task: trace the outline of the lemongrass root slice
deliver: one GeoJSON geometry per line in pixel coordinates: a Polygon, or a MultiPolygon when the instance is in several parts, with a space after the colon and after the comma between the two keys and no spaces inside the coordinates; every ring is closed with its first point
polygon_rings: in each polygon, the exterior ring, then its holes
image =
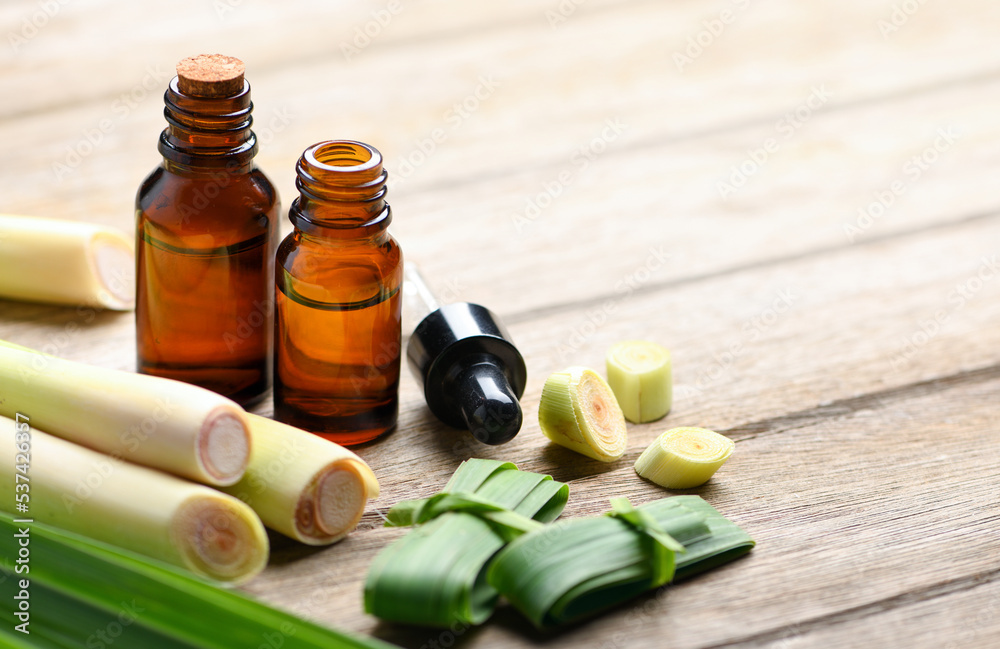
{"type": "Polygon", "coordinates": [[[266,526],[303,543],[311,545],[324,545],[336,542],[355,529],[365,509],[367,501],[379,495],[379,484],[369,465],[351,451],[311,433],[264,417],[248,413],[252,446],[250,461],[245,474],[239,482],[222,490],[249,504],[261,518],[266,526]]]}
{"type": "MultiPolygon", "coordinates": [[[[33,428],[27,431],[23,421],[18,425],[11,419],[0,417],[0,429],[5,431],[6,442],[0,445],[0,478],[7,484],[30,483],[29,498],[24,501],[27,511],[19,514],[157,559],[212,579],[229,582],[243,582],[258,574],[267,563],[268,541],[262,522],[249,507],[235,498],[212,489],[96,452],[33,428]]],[[[14,495],[0,504],[8,512],[15,505],[14,495]]]]}
{"type": "Polygon", "coordinates": [[[135,291],[135,262],[132,239],[120,231],[100,225],[68,220],[0,214],[0,296],[12,299],[122,310],[134,309],[135,291]]]}
{"type": "Polygon", "coordinates": [[[635,423],[651,422],[661,418],[670,411],[672,403],[672,387],[671,356],[669,350],[658,344],[646,341],[622,341],[612,346],[606,354],[606,368],[609,385],[614,393],[626,419],[635,423]]]}
{"type": "Polygon", "coordinates": [[[539,422],[542,432],[553,442],[599,461],[610,462],[618,459],[625,453],[627,442],[627,432],[624,417],[612,391],[605,381],[595,371],[582,367],[572,367],[564,371],[556,372],[549,376],[544,385],[539,406],[539,422]]]}
{"type": "Polygon", "coordinates": [[[243,475],[250,455],[250,439],[244,410],[234,402],[206,389],[178,381],[78,363],[0,341],[0,414],[12,418],[18,411],[28,416],[32,424],[50,433],[96,450],[214,486],[233,484],[243,475]]]}
{"type": "Polygon", "coordinates": [[[635,470],[640,476],[668,489],[685,489],[699,486],[707,482],[728,459],[734,450],[734,442],[728,438],[708,429],[693,427],[681,427],[666,431],[644,450],[635,463],[635,470]]]}

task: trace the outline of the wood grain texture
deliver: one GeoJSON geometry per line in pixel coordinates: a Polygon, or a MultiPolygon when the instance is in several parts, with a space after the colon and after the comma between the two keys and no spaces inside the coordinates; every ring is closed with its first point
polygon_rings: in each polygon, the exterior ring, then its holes
{"type": "MultiPolygon", "coordinates": [[[[1000,644],[996,416],[1000,382],[1000,54],[1000,5],[982,0],[930,3],[841,1],[793,2],[626,1],[461,3],[451,0],[383,2],[305,1],[276,4],[223,0],[151,6],[105,0],[45,4],[21,0],[0,6],[0,187],[0,211],[90,220],[131,230],[135,189],[159,159],[154,144],[163,124],[161,96],[179,58],[215,51],[244,59],[254,96],[260,166],[274,178],[287,208],[294,196],[293,163],[306,145],[333,137],[360,139],[378,146],[387,160],[395,232],[406,254],[446,299],[479,301],[504,316],[528,364],[524,430],[509,445],[488,448],[432,419],[411,376],[403,374],[399,431],[357,451],[374,467],[384,490],[353,535],[329,549],[305,548],[275,536],[271,565],[245,589],[261,599],[327,624],[376,635],[404,646],[741,647],[993,647],[1000,644]],[[668,587],[563,633],[539,635],[506,606],[482,628],[442,632],[383,624],[361,612],[361,585],[371,557],[405,530],[381,528],[381,513],[400,499],[432,495],[466,457],[494,457],[571,482],[567,516],[596,514],[617,494],[641,503],[668,493],[636,476],[630,465],[657,433],[680,424],[711,427],[738,441],[732,460],[698,493],[753,534],[760,544],[748,558],[684,584],[668,587]],[[673,349],[676,405],[665,421],[630,427],[630,447],[622,461],[605,466],[546,443],[536,424],[538,398],[547,373],[575,363],[601,369],[606,348],[624,338],[650,338],[673,349]],[[680,66],[676,55],[702,50],[680,66]]],[[[133,315],[0,301],[0,337],[98,365],[134,370],[133,315]]]]}

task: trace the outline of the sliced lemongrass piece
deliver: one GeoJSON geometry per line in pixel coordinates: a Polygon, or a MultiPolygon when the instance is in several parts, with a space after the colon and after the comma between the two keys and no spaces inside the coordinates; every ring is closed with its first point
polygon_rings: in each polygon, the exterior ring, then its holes
{"type": "Polygon", "coordinates": [[[124,310],[134,308],[135,284],[135,263],[132,239],[118,230],[95,224],[66,220],[0,214],[0,296],[13,299],[124,310]]]}
{"type": "Polygon", "coordinates": [[[684,489],[699,486],[707,482],[728,459],[734,450],[734,442],[728,438],[708,429],[693,427],[681,427],[666,431],[644,450],[635,463],[635,470],[641,476],[669,489],[684,489]]]}
{"type": "Polygon", "coordinates": [[[600,461],[609,462],[619,459],[626,451],[627,433],[624,417],[612,391],[605,381],[594,371],[583,367],[572,367],[564,371],[554,373],[545,381],[539,406],[539,422],[542,432],[552,441],[565,447],[600,461]]]}
{"type": "Polygon", "coordinates": [[[178,381],[78,363],[0,341],[0,414],[12,418],[18,411],[28,416],[32,424],[50,433],[103,452],[214,486],[233,484],[242,476],[250,456],[250,443],[245,411],[234,402],[206,389],[178,381]]]}
{"type": "Polygon", "coordinates": [[[312,545],[333,544],[355,529],[364,511],[367,501],[379,495],[379,484],[369,466],[353,452],[309,432],[263,417],[248,413],[252,446],[250,461],[245,474],[239,482],[222,490],[246,502],[261,518],[266,526],[301,542],[312,545]]]}
{"type": "MultiPolygon", "coordinates": [[[[13,420],[0,416],[0,430],[6,431],[7,441],[0,445],[0,479],[12,486],[16,481],[30,484],[30,500],[25,501],[32,518],[184,568],[200,575],[221,581],[240,582],[250,579],[265,567],[268,556],[268,541],[263,525],[251,509],[239,500],[210,488],[105,455],[35,429],[30,429],[30,437],[23,436],[23,422],[17,429],[13,420]],[[22,472],[17,465],[27,466],[22,472]]],[[[9,510],[15,502],[12,497],[0,507],[9,510]]]]}
{"type": "Polygon", "coordinates": [[[671,357],[668,349],[655,343],[644,341],[623,341],[611,346],[606,357],[606,368],[608,381],[627,420],[636,423],[650,422],[661,418],[669,412],[672,404],[672,388],[671,357]]]}

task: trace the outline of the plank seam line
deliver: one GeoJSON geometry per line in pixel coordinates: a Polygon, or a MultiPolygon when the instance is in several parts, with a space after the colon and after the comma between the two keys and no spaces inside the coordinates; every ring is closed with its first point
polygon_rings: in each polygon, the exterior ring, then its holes
{"type": "MultiPolygon", "coordinates": [[[[838,400],[792,413],[746,423],[717,431],[733,439],[737,443],[789,432],[830,420],[844,419],[866,410],[876,410],[886,407],[892,403],[921,397],[930,394],[965,386],[979,384],[1000,378],[1000,364],[992,365],[907,384],[884,390],[838,400]]],[[[554,478],[571,485],[594,477],[593,473],[562,476],[565,471],[549,469],[543,472],[551,473],[554,478]]],[[[622,456],[623,466],[630,470],[642,450],[634,449],[622,456]]],[[[592,465],[601,464],[593,460],[592,465]]],[[[609,469],[610,473],[620,469],[609,469]]]]}
{"type": "MultiPolygon", "coordinates": [[[[859,97],[855,99],[841,102],[829,102],[822,107],[822,116],[849,111],[883,103],[889,104],[941,90],[968,85],[973,86],[993,82],[1000,74],[999,68],[950,79],[944,79],[932,83],[901,88],[891,92],[859,97]]],[[[665,134],[624,145],[609,148],[601,156],[610,158],[642,151],[724,135],[773,123],[780,115],[780,110],[776,112],[680,133],[665,134]]],[[[397,193],[405,196],[448,191],[480,183],[515,177],[522,174],[558,170],[566,165],[565,157],[553,161],[505,168],[490,172],[478,172],[473,176],[457,177],[416,187],[411,191],[402,190],[397,193]]]]}
{"type": "Polygon", "coordinates": [[[892,403],[916,398],[956,388],[1000,379],[1000,363],[915,382],[879,391],[837,400],[829,403],[774,417],[751,422],[719,431],[728,436],[740,436],[734,441],[741,442],[765,436],[769,436],[812,425],[821,421],[847,418],[865,410],[879,410],[892,403]]]}
{"type": "MultiPolygon", "coordinates": [[[[649,295],[665,290],[716,279],[737,273],[768,268],[794,262],[838,253],[858,248],[881,244],[937,231],[963,227],[1000,216],[1000,206],[952,220],[932,223],[908,229],[870,236],[854,243],[820,246],[803,251],[749,262],[744,264],[657,282],[651,282],[633,289],[629,297],[649,295]]],[[[622,300],[620,293],[605,293],[595,297],[553,304],[513,313],[505,313],[503,317],[506,324],[518,324],[574,310],[598,306],[609,300],[622,300]]]]}
{"type": "Polygon", "coordinates": [[[719,649],[736,647],[741,645],[754,646],[799,637],[817,630],[860,620],[897,609],[934,600],[943,597],[966,592],[1000,581],[1000,567],[994,569],[935,583],[916,590],[901,593],[832,613],[812,618],[800,623],[761,632],[721,643],[703,646],[698,649],[719,649]]]}
{"type": "MultiPolygon", "coordinates": [[[[476,38],[483,34],[502,31],[524,25],[536,24],[540,27],[548,29],[547,21],[544,11],[540,10],[526,17],[482,23],[475,29],[460,28],[443,30],[382,42],[377,38],[375,43],[364,49],[369,52],[384,52],[406,47],[411,45],[436,44],[446,40],[476,38]]],[[[261,65],[255,65],[252,72],[254,77],[280,73],[282,69],[298,67],[311,64],[317,64],[317,53],[314,52],[303,57],[293,57],[261,65]]],[[[22,110],[0,116],[0,121],[34,117],[80,107],[79,99],[50,104],[38,110],[22,110]]],[[[576,10],[575,16],[598,15],[605,12],[620,9],[624,6],[632,7],[658,4],[659,0],[628,0],[621,2],[576,10]]],[[[120,88],[114,91],[87,98],[83,101],[93,103],[110,101],[128,91],[120,88]]],[[[359,17],[361,27],[370,16],[359,17]]],[[[352,63],[346,62],[343,67],[349,67],[352,63]]]]}

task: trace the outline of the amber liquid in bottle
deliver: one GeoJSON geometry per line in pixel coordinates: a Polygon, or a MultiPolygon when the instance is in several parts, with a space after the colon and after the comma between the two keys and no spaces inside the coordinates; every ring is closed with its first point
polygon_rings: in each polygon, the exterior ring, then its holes
{"type": "Polygon", "coordinates": [[[165,96],[168,127],[160,137],[159,149],[165,161],[144,180],[137,195],[137,363],[139,372],[186,381],[216,391],[246,406],[260,400],[270,385],[273,326],[272,280],[278,236],[279,198],[271,182],[252,162],[258,146],[251,128],[250,89],[240,74],[239,90],[221,98],[185,94],[174,77],[165,96]]]}
{"type": "Polygon", "coordinates": [[[402,255],[398,244],[387,232],[392,212],[384,199],[386,175],[379,152],[358,142],[330,141],[308,148],[297,164],[297,183],[301,196],[293,202],[289,216],[296,229],[279,246],[276,263],[274,402],[275,418],[344,445],[363,443],[394,429],[397,418],[401,344],[401,311],[402,255]]]}

